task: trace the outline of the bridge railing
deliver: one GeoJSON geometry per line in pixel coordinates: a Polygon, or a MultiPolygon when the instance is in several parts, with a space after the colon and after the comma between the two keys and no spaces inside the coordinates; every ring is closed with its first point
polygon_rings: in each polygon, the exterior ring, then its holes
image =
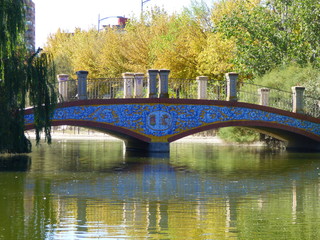
{"type": "MultiPolygon", "coordinates": [[[[278,89],[263,86],[251,83],[238,83],[237,90],[237,97],[238,101],[268,106],[288,111],[293,111],[293,102],[294,96],[293,92],[286,91],[278,89]]],[[[320,99],[304,95],[303,98],[303,113],[310,116],[316,117],[320,118],[320,99]]]]}
{"type": "Polygon", "coordinates": [[[207,91],[207,99],[210,100],[226,100],[226,90],[227,84],[226,86],[226,81],[209,80],[208,82],[207,91]]]}
{"type": "MultiPolygon", "coordinates": [[[[96,78],[92,79],[88,78],[87,81],[87,99],[106,99],[123,98],[124,94],[124,83],[123,78],[96,78]]],[[[193,99],[198,99],[198,84],[197,79],[185,79],[169,78],[169,83],[168,85],[170,98],[193,99]]],[[[207,95],[206,99],[213,100],[226,100],[226,92],[225,90],[226,86],[225,81],[218,81],[209,79],[207,82],[207,95]]],[[[63,82],[63,88],[67,90],[65,94],[61,94],[60,90],[60,101],[72,101],[78,99],[77,92],[77,80],[73,79],[68,79],[63,82]]],[[[148,97],[148,79],[143,77],[143,84],[142,97],[144,98],[148,97]]]]}
{"type": "Polygon", "coordinates": [[[305,106],[305,114],[318,118],[320,118],[320,98],[315,98],[308,96],[304,96],[305,106]]]}
{"type": "MultiPolygon", "coordinates": [[[[193,99],[197,99],[199,98],[199,94],[198,90],[199,86],[198,79],[187,79],[173,78],[169,78],[168,89],[169,87],[169,94],[170,98],[193,99]]],[[[208,79],[207,82],[206,95],[206,99],[211,100],[225,100],[226,98],[226,92],[225,90],[226,86],[225,81],[219,81],[211,79],[208,79]]]]}
{"type": "Polygon", "coordinates": [[[197,84],[196,79],[187,79],[173,78],[169,78],[168,86],[170,99],[171,98],[174,98],[197,99],[197,84]]]}
{"type": "MultiPolygon", "coordinates": [[[[88,79],[87,82],[87,99],[113,99],[124,98],[124,79],[122,78],[96,78],[92,79],[88,79]]],[[[147,78],[143,78],[143,82],[142,95],[141,97],[147,97],[147,78]]]]}
{"type": "Polygon", "coordinates": [[[258,84],[237,82],[238,75],[235,73],[228,73],[226,77],[226,81],[218,81],[210,79],[204,76],[199,77],[196,79],[188,79],[168,78],[169,70],[151,70],[147,79],[143,74],[125,73],[122,78],[108,78],[86,79],[87,71],[79,71],[86,76],[81,76],[76,80],[67,78],[66,75],[58,75],[59,85],[60,101],[70,101],[78,99],[100,99],[123,98],[134,98],[165,97],[187,99],[197,99],[220,100],[237,101],[263,105],[285,110],[302,113],[316,117],[320,117],[320,99],[304,96],[304,88],[299,86],[293,87],[292,92],[285,91],[273,88],[267,88],[258,84]],[[162,74],[166,74],[164,78],[162,74]]]}
{"type": "Polygon", "coordinates": [[[122,98],[123,96],[123,89],[124,87],[123,78],[97,78],[95,79],[88,79],[87,82],[87,98],[90,99],[103,99],[122,98]]]}
{"type": "Polygon", "coordinates": [[[293,93],[291,92],[269,87],[267,88],[264,86],[251,83],[243,82],[238,84],[237,89],[238,96],[237,94],[238,101],[268,106],[284,110],[291,111],[293,102],[293,93]]]}
{"type": "Polygon", "coordinates": [[[77,99],[77,94],[78,90],[77,89],[78,83],[77,79],[71,79],[67,78],[67,79],[58,82],[57,85],[56,84],[59,94],[58,98],[59,102],[65,102],[75,100],[77,99]]]}

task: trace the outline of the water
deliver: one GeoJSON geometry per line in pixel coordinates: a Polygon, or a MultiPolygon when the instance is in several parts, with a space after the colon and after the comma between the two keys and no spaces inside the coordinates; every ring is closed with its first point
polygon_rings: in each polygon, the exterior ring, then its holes
{"type": "Polygon", "coordinates": [[[258,148],[238,147],[224,147],[201,143],[176,143],[171,145],[170,159],[124,156],[122,142],[102,140],[55,140],[51,146],[44,145],[38,148],[34,147],[34,152],[30,155],[9,160],[4,158],[0,159],[0,215],[0,239],[10,240],[17,239],[48,239],[52,240],[79,239],[285,239],[320,239],[320,153],[269,153],[258,148]]]}

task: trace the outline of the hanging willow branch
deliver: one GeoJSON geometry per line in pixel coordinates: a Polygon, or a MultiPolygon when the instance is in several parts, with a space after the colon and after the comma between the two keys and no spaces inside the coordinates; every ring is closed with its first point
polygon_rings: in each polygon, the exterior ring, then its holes
{"type": "Polygon", "coordinates": [[[40,133],[44,130],[46,139],[50,143],[51,139],[50,130],[50,120],[56,100],[56,93],[53,85],[54,79],[54,70],[53,63],[50,56],[45,53],[40,54],[40,50],[30,56],[30,52],[26,48],[26,44],[24,40],[25,26],[25,16],[24,10],[25,4],[24,0],[0,0],[0,153],[4,152],[13,153],[25,153],[31,151],[31,144],[24,134],[24,112],[27,96],[29,96],[29,103],[37,108],[34,109],[37,143],[40,139],[40,133]]]}
{"type": "Polygon", "coordinates": [[[27,88],[29,91],[29,98],[30,104],[34,106],[34,119],[36,134],[36,139],[38,144],[40,139],[40,134],[42,131],[45,133],[45,137],[48,143],[51,143],[51,127],[50,120],[52,116],[55,105],[57,101],[57,96],[55,91],[54,82],[55,77],[54,64],[50,55],[46,53],[40,53],[41,49],[40,49],[29,59],[27,69],[28,76],[27,81],[27,88]]]}

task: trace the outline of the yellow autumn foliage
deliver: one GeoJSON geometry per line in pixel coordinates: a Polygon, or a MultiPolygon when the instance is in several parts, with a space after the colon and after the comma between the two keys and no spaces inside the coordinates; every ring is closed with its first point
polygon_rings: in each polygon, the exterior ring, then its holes
{"type": "Polygon", "coordinates": [[[221,33],[213,33],[208,37],[206,46],[202,52],[198,56],[198,66],[197,70],[198,74],[207,76],[220,80],[223,78],[224,73],[232,71],[233,67],[232,60],[234,58],[235,50],[235,44],[233,40],[224,38],[221,33]]]}
{"type": "Polygon", "coordinates": [[[231,60],[234,48],[234,43],[230,40],[223,39],[221,34],[211,32],[208,26],[203,26],[203,22],[208,21],[202,17],[205,16],[210,20],[210,12],[203,12],[201,7],[194,6],[194,9],[189,9],[177,14],[170,14],[159,8],[153,9],[144,16],[138,19],[130,19],[125,29],[122,30],[110,28],[104,31],[99,32],[94,29],[86,31],[76,29],[74,33],[70,34],[60,30],[49,38],[45,49],[53,54],[57,67],[57,73],[74,74],[76,71],[83,70],[89,71],[89,78],[112,77],[120,77],[122,72],[141,72],[145,73],[149,69],[171,69],[170,76],[174,78],[194,78],[199,75],[218,76],[223,74],[232,68],[231,60]]]}
{"type": "Polygon", "coordinates": [[[221,0],[214,3],[214,8],[213,6],[212,11],[211,20],[212,20],[214,24],[218,24],[224,17],[225,16],[227,16],[236,11],[239,9],[239,5],[240,6],[246,9],[251,9],[253,8],[262,2],[262,0],[221,0]]]}

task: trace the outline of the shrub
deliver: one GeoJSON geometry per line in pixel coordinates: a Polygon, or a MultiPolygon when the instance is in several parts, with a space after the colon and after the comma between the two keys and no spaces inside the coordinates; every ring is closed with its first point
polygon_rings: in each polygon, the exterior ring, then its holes
{"type": "Polygon", "coordinates": [[[260,137],[260,134],[257,132],[253,130],[247,128],[235,127],[226,127],[228,128],[223,128],[219,129],[218,135],[219,137],[227,142],[247,143],[251,143],[257,141],[259,141],[260,137]]]}

